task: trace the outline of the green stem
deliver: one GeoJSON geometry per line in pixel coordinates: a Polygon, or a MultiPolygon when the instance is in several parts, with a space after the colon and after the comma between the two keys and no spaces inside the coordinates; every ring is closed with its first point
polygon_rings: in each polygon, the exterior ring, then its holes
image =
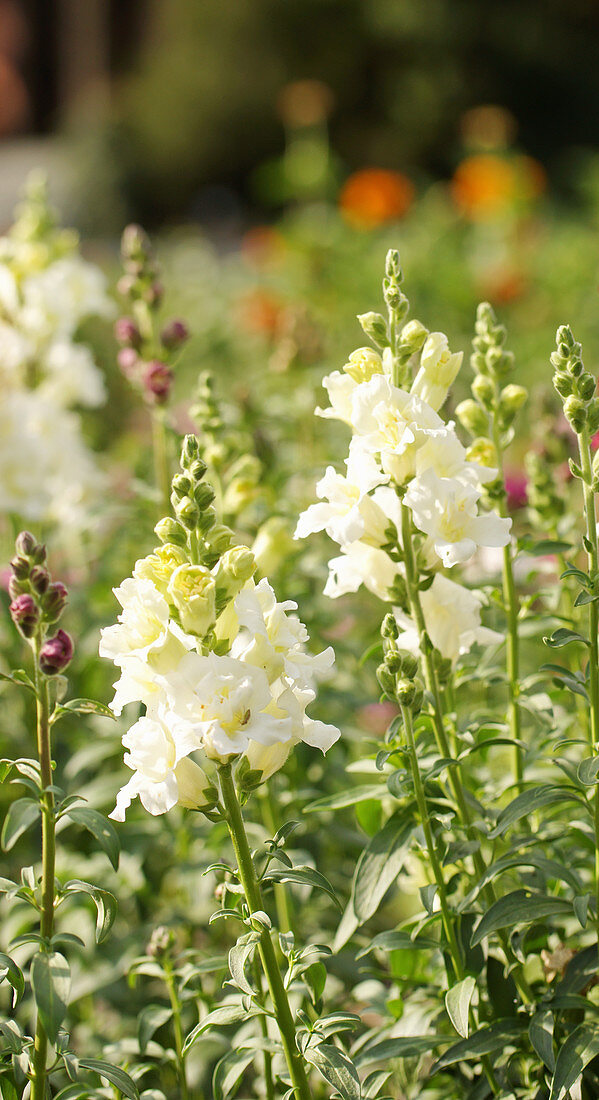
{"type": "MultiPolygon", "coordinates": [[[[272,1055],[271,1050],[263,1050],[264,1072],[266,1096],[267,1100],[274,1100],[275,1094],[275,1090],[272,1067],[272,1055]]],[[[254,971],[256,984],[261,998],[263,1004],[263,998],[262,975],[258,958],[254,958],[254,971]]],[[[267,1018],[265,1014],[260,1014],[260,1024],[263,1037],[267,1042],[269,1038],[267,1018]]]]}
{"type": "Polygon", "coordinates": [[[189,1100],[189,1092],[187,1083],[185,1057],[183,1051],[184,1040],[181,1016],[181,1008],[177,991],[175,977],[170,959],[164,961],[164,969],[169,997],[173,1014],[173,1024],[175,1045],[182,1100],[189,1100]]]}
{"type": "Polygon", "coordinates": [[[155,484],[159,492],[160,502],[160,518],[170,515],[171,510],[170,501],[170,487],[171,483],[166,431],[166,424],[163,410],[155,408],[151,411],[155,484]]]}
{"type": "MultiPolygon", "coordinates": [[[[53,780],[52,774],[48,682],[39,668],[39,639],[34,643],[35,677],[37,708],[37,746],[40,765],[42,793],[41,798],[42,822],[42,866],[40,920],[40,933],[47,941],[52,937],[54,925],[55,885],[55,817],[54,796],[51,789],[53,780]]],[[[45,1100],[46,1091],[48,1040],[38,1013],[35,1032],[31,1079],[31,1100],[45,1100]]]]}
{"type": "MultiPolygon", "coordinates": [[[[261,929],[259,943],[259,953],[271,996],[283,1048],[293,1088],[299,1100],[311,1100],[311,1093],[303,1061],[297,1047],[295,1025],[269,930],[261,929]]],[[[220,765],[219,770],[220,782],[227,823],[236,858],[240,881],[243,888],[250,913],[264,911],[264,905],[251,854],[230,765],[220,765]]]]}
{"type": "MultiPolygon", "coordinates": [[[[594,583],[599,575],[599,553],[595,499],[595,494],[592,487],[593,481],[592,459],[588,427],[579,436],[579,449],[583,479],[584,505],[586,525],[587,555],[590,575],[594,583]]],[[[599,603],[595,600],[588,604],[589,614],[589,687],[590,709],[589,736],[591,753],[595,755],[599,747],[599,603]]],[[[595,865],[595,878],[597,909],[597,932],[599,938],[599,785],[596,785],[594,798],[595,865]]]]}

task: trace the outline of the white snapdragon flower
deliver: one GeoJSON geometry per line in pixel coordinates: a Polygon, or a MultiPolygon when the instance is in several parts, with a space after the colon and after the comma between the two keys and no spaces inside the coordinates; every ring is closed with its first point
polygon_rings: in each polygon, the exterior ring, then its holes
{"type": "Polygon", "coordinates": [[[433,410],[438,410],[446,399],[449,389],[456,377],[461,367],[463,356],[462,352],[450,354],[447,336],[439,331],[428,335],[424,343],[420,358],[420,368],[411,387],[411,393],[421,397],[433,410]]]}
{"type": "Polygon", "coordinates": [[[103,378],[95,364],[90,350],[84,344],[78,344],[65,340],[58,340],[53,342],[44,354],[44,364],[45,376],[38,390],[47,399],[64,408],[79,404],[88,407],[97,407],[105,401],[106,393],[103,378]]]}
{"type": "Polygon", "coordinates": [[[0,320],[0,373],[4,383],[9,385],[20,384],[27,365],[34,353],[34,346],[27,336],[10,324],[0,320]]]}
{"type": "Polygon", "coordinates": [[[330,560],[328,564],[329,574],[323,593],[333,599],[345,594],[356,592],[362,584],[380,599],[385,600],[389,599],[389,589],[401,572],[400,566],[390,558],[384,550],[357,541],[344,549],[341,555],[330,560]]]}
{"type": "Polygon", "coordinates": [[[193,725],[167,712],[161,706],[154,715],[140,718],[123,737],[123,744],[127,751],[123,761],[134,773],[130,780],[118,793],[115,810],[109,816],[119,821],[125,821],[125,811],[137,795],[145,809],[153,815],[163,814],[177,804],[190,808],[198,809],[207,804],[203,792],[211,785],[203,769],[188,757],[197,746],[193,725]]]}
{"type": "Polygon", "coordinates": [[[429,430],[415,454],[414,469],[416,477],[430,469],[439,477],[456,479],[477,486],[492,480],[497,476],[497,470],[466,460],[466,450],[456,435],[454,422],[450,421],[441,428],[429,430]]]}
{"type": "Polygon", "coordinates": [[[339,419],[348,424],[352,424],[352,399],[355,392],[361,385],[369,381],[373,376],[382,374],[384,370],[383,362],[379,354],[371,348],[367,347],[358,349],[351,354],[348,361],[343,368],[343,372],[335,371],[324,378],[322,384],[327,390],[331,406],[322,410],[319,406],[316,410],[316,414],[324,418],[339,419]]]}
{"type": "MultiPolygon", "coordinates": [[[[436,574],[431,587],[421,592],[420,598],[427,632],[433,644],[445,658],[455,662],[459,656],[469,651],[475,643],[482,646],[500,644],[503,640],[503,635],[481,625],[482,597],[477,593],[458,584],[441,574],[436,574]]],[[[399,648],[407,649],[416,654],[419,650],[419,640],[416,626],[409,617],[396,609],[395,616],[401,631],[397,641],[399,648]]]]}
{"type": "Polygon", "coordinates": [[[322,502],[311,505],[300,515],[294,537],[303,538],[317,531],[325,530],[329,536],[343,547],[359,540],[371,541],[378,546],[385,541],[386,524],[385,517],[369,493],[388,479],[388,475],[383,474],[372,454],[362,448],[359,439],[353,439],[346,464],[347,475],[338,474],[330,465],[316,487],[317,497],[324,498],[322,502]]]}
{"type": "Polygon", "coordinates": [[[56,260],[44,269],[25,278],[21,284],[22,304],[19,317],[22,325],[25,330],[42,337],[71,337],[84,317],[91,315],[110,317],[114,315],[114,306],[107,294],[107,280],[98,266],[84,261],[78,254],[74,253],[56,260]]]}
{"type": "Polygon", "coordinates": [[[419,397],[392,385],[388,378],[378,375],[356,389],[352,399],[352,425],[364,449],[379,455],[383,471],[391,476],[397,484],[401,484],[414,474],[414,464],[417,451],[425,442],[430,431],[442,429],[444,425],[438,414],[419,397]]]}
{"type": "Polygon", "coordinates": [[[433,470],[429,469],[410,483],[404,498],[405,506],[410,507],[415,525],[432,539],[435,551],[447,568],[469,559],[478,546],[502,547],[508,544],[510,535],[511,519],[504,519],[492,513],[478,515],[478,503],[481,493],[480,489],[456,479],[439,477],[433,470]]]}

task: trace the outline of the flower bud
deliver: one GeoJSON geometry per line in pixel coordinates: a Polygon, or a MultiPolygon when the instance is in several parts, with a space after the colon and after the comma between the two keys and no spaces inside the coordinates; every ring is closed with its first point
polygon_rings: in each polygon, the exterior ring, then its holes
{"type": "Polygon", "coordinates": [[[343,369],[357,384],[369,381],[374,375],[383,373],[383,364],[380,355],[372,348],[364,347],[366,348],[360,348],[350,354],[348,362],[344,365],[343,369]]]}
{"type": "Polygon", "coordinates": [[[195,482],[200,482],[205,475],[207,470],[207,465],[205,461],[199,458],[197,458],[190,463],[187,468],[191,479],[195,482]]]}
{"type": "Polygon", "coordinates": [[[216,789],[210,782],[206,774],[200,766],[188,757],[183,757],[174,768],[178,794],[178,805],[184,808],[195,810],[204,809],[214,805],[218,799],[218,793],[216,789]]]}
{"type": "Polygon", "coordinates": [[[403,278],[400,259],[400,255],[398,249],[389,249],[386,254],[385,269],[386,276],[395,280],[401,282],[403,278]]]}
{"type": "Polygon", "coordinates": [[[526,401],[528,396],[528,392],[525,387],[513,384],[508,384],[502,391],[500,397],[500,406],[503,411],[516,412],[523,406],[526,401]]]}
{"type": "Polygon", "coordinates": [[[403,677],[397,680],[395,694],[399,705],[405,707],[410,707],[413,702],[416,695],[416,687],[413,680],[406,677],[403,677]]]}
{"type": "Polygon", "coordinates": [[[73,643],[69,635],[60,628],[54,637],[46,640],[41,647],[39,657],[39,665],[42,672],[48,676],[55,675],[63,672],[73,657],[73,643]]]}
{"type": "Polygon", "coordinates": [[[189,495],[192,487],[192,483],[190,478],[183,474],[176,474],[173,478],[171,482],[173,494],[176,499],[180,499],[184,496],[189,495]]]}
{"type": "Polygon", "coordinates": [[[42,595],[48,588],[50,581],[50,575],[47,569],[39,565],[37,565],[32,568],[29,578],[30,583],[34,590],[38,595],[42,595]]]}
{"type": "Polygon", "coordinates": [[[488,468],[494,468],[497,461],[495,449],[493,445],[489,439],[482,437],[475,438],[471,445],[467,450],[466,455],[467,460],[488,468]]]}
{"type": "Polygon", "coordinates": [[[293,744],[291,740],[284,742],[276,742],[271,745],[264,745],[251,739],[244,754],[248,762],[250,772],[261,772],[261,782],[266,781],[285,764],[293,744]]]}
{"type": "Polygon", "coordinates": [[[214,578],[207,568],[200,565],[182,564],[175,569],[168,584],[167,591],[169,597],[178,611],[183,629],[201,637],[206,634],[216,619],[215,598],[216,588],[214,578]]]}
{"type": "Polygon", "coordinates": [[[397,639],[399,633],[399,629],[394,615],[390,612],[385,615],[381,625],[381,634],[383,638],[392,639],[397,639]]]}
{"type": "Polygon", "coordinates": [[[60,582],[53,582],[48,588],[42,601],[42,606],[43,616],[46,622],[51,623],[55,622],[60,618],[68,600],[68,593],[66,587],[60,582]]]}
{"type": "MultiPolygon", "coordinates": [[[[206,542],[211,552],[219,557],[230,547],[234,536],[232,530],[226,525],[213,522],[206,538],[206,542]]],[[[206,509],[202,515],[204,516],[215,511],[212,509],[206,509]]]]}
{"type": "Polygon", "coordinates": [[[207,507],[211,505],[215,498],[215,492],[212,486],[207,482],[201,482],[193,488],[193,498],[201,511],[204,511],[207,507]]]}
{"type": "Polygon", "coordinates": [[[171,517],[165,517],[156,524],[154,530],[158,538],[164,543],[173,543],[179,546],[187,546],[187,536],[185,531],[181,524],[171,517]]]}
{"type": "Polygon", "coordinates": [[[574,384],[569,373],[565,371],[558,370],[553,377],[553,383],[554,387],[560,396],[564,399],[572,395],[574,388],[574,384]]]}
{"type": "Polygon", "coordinates": [[[580,396],[583,400],[588,401],[594,396],[597,386],[596,379],[588,372],[584,372],[578,379],[578,391],[580,396]]]}
{"type": "Polygon", "coordinates": [[[175,943],[174,933],[165,926],[159,926],[153,930],[148,946],[146,949],[148,956],[155,958],[160,958],[166,954],[171,950],[175,943]]]}
{"type": "Polygon", "coordinates": [[[216,526],[217,517],[215,509],[211,506],[202,511],[199,515],[197,522],[197,527],[200,533],[206,536],[209,531],[216,526]]]}
{"type": "Polygon", "coordinates": [[[489,410],[493,408],[495,397],[495,387],[490,378],[480,375],[474,378],[471,388],[475,396],[485,408],[489,410]]]}
{"type": "Polygon", "coordinates": [[[40,613],[37,605],[33,597],[29,594],[20,594],[11,603],[9,609],[13,622],[23,636],[28,639],[34,635],[40,618],[40,613]]]}
{"type": "Polygon", "coordinates": [[[17,597],[27,592],[29,586],[25,581],[19,580],[15,575],[10,575],[8,582],[8,591],[11,601],[17,600],[17,597]]]}
{"type": "Polygon", "coordinates": [[[133,348],[139,348],[141,341],[141,336],[139,328],[135,321],[129,317],[122,317],[117,319],[114,325],[114,334],[115,338],[119,344],[133,348]]]}
{"type": "Polygon", "coordinates": [[[378,347],[383,348],[390,346],[386,322],[382,315],[372,311],[361,315],[359,314],[357,318],[364,332],[378,347]]]}
{"type": "Polygon", "coordinates": [[[17,537],[15,544],[15,549],[18,556],[26,558],[33,557],[38,549],[39,544],[33,535],[27,531],[22,531],[17,537]]]}
{"type": "Polygon", "coordinates": [[[138,355],[134,348],[130,347],[125,347],[120,349],[117,355],[117,363],[123,375],[131,381],[134,377],[140,362],[138,355]]]}
{"type": "Polygon", "coordinates": [[[181,465],[188,468],[191,462],[200,459],[199,446],[199,442],[195,435],[191,434],[187,434],[184,438],[182,446],[181,457],[181,465]]]}
{"type": "Polygon", "coordinates": [[[377,667],[376,673],[377,679],[384,693],[390,697],[395,699],[396,683],[396,677],[390,670],[386,663],[383,663],[377,667]]]}
{"type": "Polygon", "coordinates": [[[162,330],[160,335],[160,339],[164,347],[169,350],[173,350],[179,347],[189,339],[189,332],[185,323],[179,319],[171,319],[162,330]]]}
{"type": "Polygon", "coordinates": [[[116,286],[117,293],[124,298],[131,298],[133,295],[137,285],[137,280],[132,274],[124,274],[119,279],[116,286]]]}
{"type": "Polygon", "coordinates": [[[410,679],[414,678],[418,670],[419,664],[418,659],[414,654],[407,650],[399,650],[398,654],[401,660],[401,667],[404,677],[410,679]]]}
{"type": "Polygon", "coordinates": [[[585,403],[578,397],[571,395],[566,400],[564,404],[564,414],[575,432],[579,435],[583,430],[587,420],[587,412],[585,403]]]}
{"type": "Polygon", "coordinates": [[[195,501],[190,496],[185,496],[179,500],[175,500],[175,494],[173,494],[173,505],[175,509],[176,515],[180,522],[189,530],[194,529],[198,524],[200,513],[195,501]]]}
{"type": "Polygon", "coordinates": [[[248,547],[240,545],[225,550],[220,559],[219,568],[219,581],[221,573],[239,589],[251,578],[257,568],[253,553],[248,547]]]}
{"type": "Polygon", "coordinates": [[[147,400],[151,403],[163,406],[168,400],[172,385],[173,377],[172,372],[168,366],[159,360],[152,360],[144,366],[142,374],[142,382],[147,400]]]}
{"type": "Polygon", "coordinates": [[[146,260],[151,250],[149,238],[141,226],[132,223],[125,227],[121,239],[121,253],[124,259],[142,262],[146,260]]]}
{"type": "Polygon", "coordinates": [[[477,402],[472,399],[466,399],[457,406],[456,410],[456,414],[460,422],[466,430],[475,436],[483,436],[489,431],[489,423],[487,415],[477,402]]]}
{"type": "Polygon", "coordinates": [[[415,319],[403,326],[400,336],[400,342],[405,345],[409,345],[413,352],[417,352],[421,350],[429,334],[428,329],[419,321],[415,319]]]}

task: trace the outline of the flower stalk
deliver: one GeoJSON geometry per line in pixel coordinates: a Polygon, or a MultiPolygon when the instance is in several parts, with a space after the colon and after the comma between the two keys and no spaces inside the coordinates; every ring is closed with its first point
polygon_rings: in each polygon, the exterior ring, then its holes
{"type": "MultiPolygon", "coordinates": [[[[304,1065],[296,1043],[296,1030],[287,995],[279,968],[270,932],[260,923],[259,954],[271,997],[292,1085],[298,1100],[311,1100],[311,1093],[304,1065]]],[[[218,770],[225,817],[234,851],[241,883],[250,913],[264,913],[264,904],[249,845],[230,764],[219,766],[218,770]]]]}

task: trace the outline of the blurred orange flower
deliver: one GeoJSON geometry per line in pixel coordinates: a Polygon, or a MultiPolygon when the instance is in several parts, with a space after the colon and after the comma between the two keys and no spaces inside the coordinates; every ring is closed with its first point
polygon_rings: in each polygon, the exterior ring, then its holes
{"type": "Polygon", "coordinates": [[[403,217],[413,202],[415,191],[414,185],[404,174],[395,171],[376,168],[365,168],[351,175],[342,188],[339,198],[339,207],[344,218],[352,225],[361,229],[371,229],[390,221],[403,217]]]}
{"type": "Polygon", "coordinates": [[[237,303],[237,315],[241,326],[250,332],[268,336],[272,336],[278,331],[284,312],[282,303],[272,294],[265,290],[258,288],[245,294],[237,303]]]}
{"type": "Polygon", "coordinates": [[[250,228],[244,235],[241,242],[241,252],[244,259],[249,265],[259,270],[275,266],[282,260],[286,247],[284,237],[276,228],[266,225],[260,225],[250,228]]]}
{"type": "Polygon", "coordinates": [[[462,213],[471,220],[481,221],[495,218],[514,208],[537,198],[545,190],[546,178],[543,167],[531,157],[520,155],[507,158],[492,154],[478,154],[466,158],[458,167],[450,184],[452,198],[462,213]]]}

